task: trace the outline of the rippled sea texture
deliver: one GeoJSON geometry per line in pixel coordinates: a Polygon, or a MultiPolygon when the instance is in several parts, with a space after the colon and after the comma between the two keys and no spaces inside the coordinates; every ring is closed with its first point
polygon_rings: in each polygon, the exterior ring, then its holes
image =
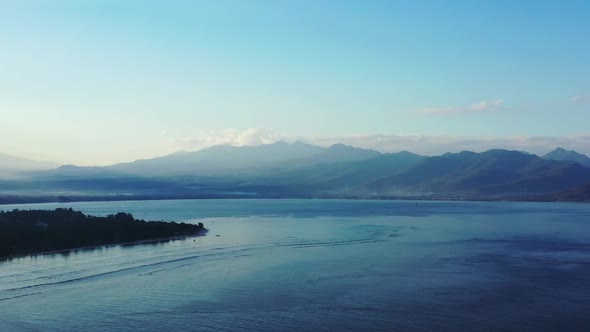
{"type": "Polygon", "coordinates": [[[147,245],[105,247],[60,254],[29,256],[0,262],[0,331],[171,331],[176,330],[217,331],[590,331],[590,205],[555,203],[494,203],[300,200],[189,200],[182,201],[79,203],[4,206],[0,209],[72,207],[98,216],[125,210],[143,219],[203,222],[210,231],[207,236],[147,245]]]}

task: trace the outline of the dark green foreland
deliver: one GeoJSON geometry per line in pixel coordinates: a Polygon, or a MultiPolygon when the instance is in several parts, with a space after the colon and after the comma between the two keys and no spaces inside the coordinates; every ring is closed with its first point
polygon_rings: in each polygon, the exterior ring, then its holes
{"type": "Polygon", "coordinates": [[[0,212],[0,258],[11,256],[43,252],[65,250],[84,247],[152,240],[194,235],[204,232],[205,228],[202,223],[193,224],[157,221],[148,222],[136,219],[130,213],[119,213],[105,217],[90,216],[71,209],[58,208],[54,210],[16,210],[5,212],[0,212]]]}

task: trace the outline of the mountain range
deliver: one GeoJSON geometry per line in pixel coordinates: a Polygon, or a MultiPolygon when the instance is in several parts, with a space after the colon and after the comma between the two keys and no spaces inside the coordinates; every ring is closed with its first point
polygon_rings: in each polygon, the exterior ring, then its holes
{"type": "Polygon", "coordinates": [[[103,167],[80,167],[72,165],[66,165],[51,171],[52,174],[61,175],[122,174],[140,176],[176,176],[205,175],[224,175],[257,171],[271,167],[291,168],[328,163],[350,162],[369,159],[380,155],[377,151],[356,148],[339,144],[326,148],[299,142],[290,144],[282,141],[276,143],[254,147],[250,146],[237,147],[226,145],[218,145],[194,152],[180,151],[161,157],[140,160],[103,167]]]}
{"type": "Polygon", "coordinates": [[[2,153],[0,153],[0,178],[12,178],[20,173],[25,172],[40,170],[45,170],[53,168],[60,166],[56,163],[50,162],[40,161],[24,158],[2,153]]]}
{"type": "Polygon", "coordinates": [[[524,152],[497,149],[478,153],[466,151],[435,156],[422,156],[406,151],[384,154],[371,150],[338,144],[328,147],[321,147],[299,142],[292,143],[279,142],[255,147],[215,146],[195,152],[177,152],[166,156],[101,167],[81,167],[69,165],[42,171],[29,171],[19,180],[0,180],[1,192],[5,197],[22,197],[82,199],[107,199],[271,197],[282,198],[297,197],[344,198],[481,199],[584,200],[590,184],[590,158],[580,153],[559,148],[541,157],[524,152]]]}

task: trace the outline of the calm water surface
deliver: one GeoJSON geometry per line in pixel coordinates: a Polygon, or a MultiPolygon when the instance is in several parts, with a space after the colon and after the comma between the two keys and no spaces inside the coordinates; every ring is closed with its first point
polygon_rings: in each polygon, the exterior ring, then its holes
{"type": "Polygon", "coordinates": [[[148,220],[171,220],[205,224],[211,230],[207,236],[163,243],[131,246],[115,246],[58,254],[29,256],[0,262],[0,331],[171,331],[175,330],[222,331],[590,331],[590,205],[565,203],[431,202],[309,200],[184,200],[177,201],[109,202],[0,206],[0,209],[71,207],[97,216],[123,211],[148,220]]]}

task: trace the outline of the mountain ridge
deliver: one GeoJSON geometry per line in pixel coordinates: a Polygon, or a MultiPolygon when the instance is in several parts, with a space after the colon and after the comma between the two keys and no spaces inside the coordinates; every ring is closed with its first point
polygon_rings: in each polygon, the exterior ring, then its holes
{"type": "Polygon", "coordinates": [[[59,164],[54,162],[35,160],[16,156],[9,154],[4,153],[0,153],[0,178],[9,178],[18,177],[23,175],[23,173],[42,170],[48,170],[59,166],[59,164]]]}
{"type": "Polygon", "coordinates": [[[590,157],[576,151],[572,150],[567,150],[563,148],[559,147],[552,151],[542,156],[542,158],[547,160],[568,161],[573,161],[577,162],[586,167],[590,167],[590,157]]]}
{"type": "Polygon", "coordinates": [[[51,171],[33,173],[26,182],[4,181],[0,194],[61,193],[71,196],[88,194],[130,197],[176,197],[259,198],[266,197],[287,198],[306,197],[385,198],[404,198],[493,199],[525,197],[555,197],[560,193],[569,199],[582,196],[568,191],[590,183],[590,169],[575,161],[550,160],[524,152],[500,149],[493,149],[482,152],[463,151],[435,156],[422,156],[406,151],[386,153],[339,144],[323,147],[302,143],[277,143],[255,147],[217,146],[194,152],[183,151],[160,157],[102,167],[84,167],[65,165],[51,171]]]}
{"type": "Polygon", "coordinates": [[[386,193],[439,194],[466,194],[479,196],[484,195],[536,194],[545,194],[555,191],[560,191],[579,183],[590,182],[590,169],[571,161],[561,161],[545,160],[535,155],[530,155],[515,151],[495,149],[478,153],[466,151],[427,158],[413,168],[403,173],[384,178],[369,184],[365,188],[367,193],[382,194],[386,193]],[[552,184],[543,187],[543,182],[552,184]]]}
{"type": "Polygon", "coordinates": [[[378,151],[357,148],[340,144],[336,144],[326,148],[297,141],[293,143],[279,141],[271,144],[256,146],[243,146],[217,145],[196,151],[178,151],[164,156],[121,163],[100,167],[80,167],[74,166],[55,170],[55,172],[78,173],[102,171],[106,173],[146,176],[184,175],[204,175],[232,173],[275,166],[280,167],[361,160],[380,155],[378,151]]]}

